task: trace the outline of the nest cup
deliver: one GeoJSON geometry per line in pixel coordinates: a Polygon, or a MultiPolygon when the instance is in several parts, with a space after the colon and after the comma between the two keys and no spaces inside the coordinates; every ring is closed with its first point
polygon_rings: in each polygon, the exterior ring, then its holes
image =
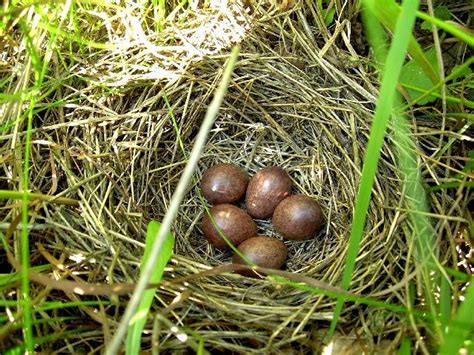
{"type": "MultiPolygon", "coordinates": [[[[200,225],[204,210],[199,181],[206,168],[221,162],[233,162],[252,175],[265,166],[279,166],[285,169],[292,179],[294,193],[304,194],[318,200],[324,212],[326,223],[318,235],[307,241],[286,241],[288,256],[285,270],[303,274],[334,285],[340,282],[371,114],[374,96],[365,89],[361,78],[344,68],[338,59],[333,65],[325,61],[318,63],[298,43],[290,52],[274,51],[280,34],[269,32],[272,43],[271,49],[257,28],[242,43],[241,55],[226,96],[209,137],[197,171],[173,227],[176,240],[175,254],[165,275],[165,281],[231,262],[231,253],[214,249],[204,237],[200,225]]],[[[60,230],[58,246],[65,247],[70,255],[78,254],[86,256],[86,264],[100,259],[103,268],[91,282],[103,281],[108,273],[104,270],[112,267],[115,283],[136,279],[144,240],[144,226],[149,219],[161,220],[166,211],[219,78],[226,57],[214,57],[202,60],[188,69],[186,76],[166,91],[176,124],[172,122],[170,111],[154,86],[131,90],[121,101],[111,97],[108,105],[124,114],[115,120],[89,123],[83,127],[65,128],[68,136],[76,135],[83,139],[71,140],[70,157],[78,165],[77,181],[85,181],[80,188],[90,208],[82,222],[81,213],[59,207],[50,218],[56,221],[66,219],[74,231],[60,230]],[[85,143],[89,139],[110,156],[87,160],[71,154],[75,149],[92,155],[94,148],[85,143]]],[[[310,330],[317,321],[325,327],[331,319],[334,301],[267,280],[258,280],[236,275],[222,275],[192,281],[188,285],[164,286],[157,297],[167,306],[186,288],[192,292],[168,316],[174,323],[178,319],[187,327],[193,328],[204,338],[206,347],[240,352],[285,351],[289,344],[296,344],[300,350],[313,348],[317,334],[310,330]]],[[[383,207],[399,188],[395,179],[384,179],[376,185],[375,195],[369,210],[363,256],[356,266],[351,290],[367,294],[383,289],[385,277],[382,264],[393,268],[401,253],[391,242],[398,231],[389,231],[394,214],[383,207]]],[[[160,342],[161,348],[175,351],[189,347],[163,330],[160,342]]],[[[390,152],[385,146],[378,176],[396,176],[390,152]]],[[[258,234],[280,238],[269,220],[257,221],[258,234]]],[[[347,326],[357,324],[351,310],[342,313],[341,324],[347,326]]],[[[79,106],[71,115],[85,115],[79,106]]],[[[306,44],[311,40],[302,32],[306,44]]]]}
{"type": "MultiPolygon", "coordinates": [[[[332,285],[339,285],[344,267],[352,217],[375,100],[377,94],[362,64],[348,42],[348,51],[334,45],[327,47],[328,38],[315,27],[311,13],[298,9],[286,13],[280,9],[274,15],[258,20],[242,13],[238,19],[247,30],[241,40],[241,54],[219,114],[211,131],[196,173],[173,226],[175,253],[164,275],[165,281],[194,274],[231,261],[231,253],[216,250],[204,238],[200,223],[205,210],[200,195],[200,177],[207,168],[218,163],[233,162],[251,174],[266,166],[280,166],[287,171],[293,181],[293,192],[309,196],[320,202],[326,222],[319,234],[307,241],[285,241],[289,254],[284,270],[302,274],[332,285]]],[[[50,227],[46,234],[32,231],[33,241],[40,241],[51,254],[66,256],[65,263],[70,270],[87,273],[87,282],[129,282],[137,280],[147,221],[163,219],[219,79],[230,43],[219,54],[193,59],[174,81],[158,82],[132,75],[115,86],[117,91],[92,95],[97,87],[85,86],[69,94],[80,102],[65,108],[65,123],[57,125],[56,116],[45,114],[35,134],[38,140],[49,140],[53,136],[63,137],[68,146],[58,150],[51,146],[33,149],[33,169],[39,173],[31,185],[39,191],[64,191],[81,201],[81,208],[51,205],[38,212],[38,219],[50,227]],[[57,181],[41,179],[53,168],[57,181]]],[[[334,299],[292,288],[267,279],[251,279],[234,273],[191,280],[186,284],[163,285],[150,314],[160,314],[187,330],[188,340],[184,342],[170,333],[169,327],[162,325],[154,330],[162,351],[176,352],[188,350],[194,333],[203,339],[207,350],[248,353],[302,353],[317,350],[330,321],[335,303],[334,299]]],[[[389,301],[391,294],[383,292],[404,274],[406,248],[399,213],[388,207],[400,204],[398,175],[390,144],[385,144],[382,151],[362,244],[350,288],[354,293],[389,301]]],[[[382,339],[387,329],[400,320],[385,317],[385,312],[354,304],[344,308],[339,323],[341,329],[364,329],[376,339],[382,339]]],[[[269,220],[257,221],[259,234],[280,238],[269,220]]],[[[111,327],[121,318],[114,305],[104,307],[111,327]]],[[[123,79],[113,67],[104,81],[118,82],[123,79]]],[[[150,345],[150,336],[143,335],[143,349],[150,345]]],[[[169,60],[181,61],[179,53],[169,60]]],[[[122,54],[116,53],[112,57],[119,60],[122,54]]],[[[190,28],[179,33],[193,33],[190,28]]]]}

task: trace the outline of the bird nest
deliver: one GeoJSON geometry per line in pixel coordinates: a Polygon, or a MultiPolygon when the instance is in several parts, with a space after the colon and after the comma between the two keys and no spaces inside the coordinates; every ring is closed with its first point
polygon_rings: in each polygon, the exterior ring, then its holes
{"type": "MultiPolygon", "coordinates": [[[[313,6],[287,8],[283,6],[252,9],[236,6],[178,10],[160,32],[142,25],[143,33],[133,36],[133,18],[115,13],[108,27],[102,22],[103,30],[84,34],[116,45],[81,56],[81,51],[65,51],[73,60],[66,71],[59,63],[54,72],[62,86],[46,99],[60,105],[42,105],[33,121],[31,159],[31,190],[80,200],[77,207],[44,202],[30,209],[32,225],[30,233],[32,264],[53,263],[52,277],[84,280],[90,283],[128,283],[137,281],[147,222],[163,218],[194,143],[199,128],[222,73],[222,68],[232,44],[241,43],[241,53],[226,95],[172,230],[176,240],[174,254],[165,272],[164,281],[195,274],[229,262],[231,254],[214,249],[203,236],[200,223],[205,210],[200,195],[200,177],[205,169],[220,162],[233,162],[252,174],[266,166],[283,166],[293,181],[293,192],[313,197],[322,207],[326,224],[315,238],[305,241],[285,241],[290,254],[284,269],[335,286],[339,285],[345,264],[356,197],[377,94],[376,78],[367,62],[355,50],[357,35],[349,20],[335,23],[330,35],[313,6]]],[[[229,273],[164,284],[157,292],[143,339],[143,350],[152,346],[152,338],[162,351],[183,351],[202,339],[207,350],[266,353],[306,352],[319,349],[324,331],[332,319],[335,299],[283,285],[273,279],[255,279],[229,273]],[[187,340],[177,336],[172,324],[188,335],[187,340]]],[[[391,140],[387,139],[381,155],[361,246],[349,291],[385,302],[399,303],[400,281],[415,268],[407,255],[405,206],[391,140]]],[[[394,313],[358,304],[347,304],[338,323],[341,331],[358,339],[368,339],[364,346],[370,348],[385,340],[397,345],[403,320],[394,313]]],[[[88,351],[109,341],[129,298],[120,295],[99,308],[80,306],[90,332],[79,336],[88,351]]],[[[18,189],[13,159],[2,162],[10,177],[2,180],[4,187],[18,189]]],[[[1,137],[18,152],[21,147],[22,128],[1,137]]],[[[267,219],[257,221],[259,234],[281,238],[267,219]]],[[[47,295],[54,300],[80,297],[57,291],[47,295]]],[[[58,350],[79,339],[65,337],[53,345],[58,350]]],[[[3,221],[10,221],[19,205],[3,213],[3,221]]],[[[77,14],[86,17],[98,14],[83,8],[77,14]]],[[[453,200],[441,191],[434,199],[453,200]]],[[[431,136],[423,135],[424,144],[430,146],[431,136]]],[[[42,287],[34,283],[33,292],[42,292],[42,287]]],[[[81,299],[97,300],[92,295],[81,299]]],[[[77,328],[77,320],[68,326],[77,328]]]]}

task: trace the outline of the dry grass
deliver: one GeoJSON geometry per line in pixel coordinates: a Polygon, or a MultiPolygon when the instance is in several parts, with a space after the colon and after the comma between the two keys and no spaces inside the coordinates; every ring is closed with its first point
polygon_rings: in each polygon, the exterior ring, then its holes
{"type": "MultiPolygon", "coordinates": [[[[230,45],[241,41],[242,51],[226,99],[210,136],[196,176],[189,189],[173,229],[176,240],[175,255],[165,275],[167,280],[201,271],[230,261],[229,254],[214,250],[204,239],[199,225],[204,211],[199,195],[199,177],[206,168],[218,162],[235,162],[252,174],[263,166],[276,165],[286,168],[294,182],[294,191],[315,197],[322,205],[328,224],[314,240],[288,243],[289,259],[286,268],[334,285],[340,281],[362,162],[376,95],[376,78],[366,60],[353,49],[359,39],[348,10],[354,5],[347,1],[339,22],[328,31],[312,5],[297,4],[292,8],[263,7],[250,14],[239,12],[237,4],[226,16],[215,9],[178,10],[161,32],[154,32],[150,23],[142,23],[142,35],[133,29],[133,19],[111,9],[103,9],[110,26],[98,16],[86,37],[121,45],[114,49],[68,51],[67,41],[58,43],[61,56],[52,59],[48,82],[55,90],[40,102],[34,120],[30,178],[32,191],[77,198],[80,208],[44,203],[31,208],[32,265],[46,262],[33,243],[41,243],[48,253],[61,260],[67,269],[87,282],[136,282],[147,221],[162,219],[217,83],[230,45]]],[[[152,313],[163,315],[190,334],[194,331],[205,340],[206,349],[250,353],[306,352],[319,349],[322,331],[331,319],[334,300],[265,281],[233,275],[225,275],[160,289],[152,313]]],[[[415,266],[404,236],[408,226],[391,141],[385,144],[368,216],[368,222],[350,291],[384,301],[404,304],[407,280],[415,266]]],[[[340,331],[365,340],[364,346],[372,348],[385,339],[396,347],[407,326],[403,317],[378,309],[350,303],[343,311],[340,331]]],[[[84,330],[47,346],[56,349],[99,350],[109,338],[128,298],[113,299],[97,313],[80,306],[83,322],[65,322],[63,328],[84,330]]],[[[464,147],[447,123],[444,139],[454,139],[446,155],[430,158],[430,149],[438,145],[440,128],[417,121],[416,128],[426,178],[439,181],[449,176],[444,157],[449,155],[449,165],[459,170],[464,147]]],[[[468,196],[443,189],[430,195],[438,235],[453,239],[464,226],[468,196]]],[[[25,129],[23,122],[0,134],[0,187],[19,190],[25,129]]],[[[187,346],[171,334],[166,321],[152,332],[163,352],[184,350],[187,346]]],[[[457,259],[454,242],[440,241],[441,263],[453,266],[457,259]]],[[[7,224],[19,211],[19,204],[10,200],[0,211],[1,221],[7,224]]],[[[45,291],[44,299],[70,299],[78,296],[60,294],[34,285],[34,296],[45,291]]],[[[18,54],[10,53],[6,72],[16,73],[23,48],[18,54]]],[[[268,221],[258,221],[259,233],[278,236],[268,221]]],[[[3,105],[2,125],[20,107],[3,105]]],[[[78,23],[93,15],[91,9],[80,8],[76,13],[78,23]]],[[[13,76],[8,92],[16,92],[15,84],[22,80],[13,76]]],[[[41,331],[57,332],[57,325],[41,326],[41,331]]],[[[144,337],[144,348],[150,347],[150,335],[144,337]]],[[[146,18],[136,8],[135,18],[146,18]]],[[[58,268],[54,275],[66,275],[58,268]]]]}

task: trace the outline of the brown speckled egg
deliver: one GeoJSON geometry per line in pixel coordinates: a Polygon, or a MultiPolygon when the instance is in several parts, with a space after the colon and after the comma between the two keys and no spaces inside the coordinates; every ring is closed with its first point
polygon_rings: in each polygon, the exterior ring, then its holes
{"type": "Polygon", "coordinates": [[[312,238],[321,227],[323,223],[323,217],[321,209],[318,203],[310,197],[302,195],[294,195],[283,200],[275,209],[272,220],[274,226],[286,239],[295,240],[306,240],[312,238]]]}
{"type": "MultiPolygon", "coordinates": [[[[238,250],[246,257],[257,265],[265,268],[280,269],[284,264],[286,260],[288,251],[287,250],[287,246],[281,241],[274,238],[263,236],[258,236],[246,240],[238,246],[238,250]]],[[[235,254],[233,256],[233,263],[238,264],[247,264],[239,255],[235,254]]],[[[258,274],[251,270],[243,270],[238,273],[248,276],[258,277],[258,274]]]]}
{"type": "Polygon", "coordinates": [[[242,199],[245,194],[249,179],[248,175],[244,170],[237,166],[232,164],[218,164],[211,167],[204,172],[201,182],[201,188],[204,196],[211,204],[215,205],[225,203],[234,203],[242,199]]]}
{"type": "Polygon", "coordinates": [[[291,189],[291,181],[286,171],[279,167],[267,167],[257,172],[248,185],[246,195],[246,204],[248,213],[254,218],[263,219],[271,217],[277,205],[285,198],[290,195],[291,189]]]}
{"type": "MultiPolygon", "coordinates": [[[[243,210],[231,204],[222,204],[214,206],[209,210],[214,220],[216,225],[227,238],[236,246],[237,246],[245,240],[257,235],[256,225],[252,218],[243,210]]],[[[217,248],[224,250],[230,249],[229,245],[225,241],[214,226],[209,216],[206,212],[202,221],[202,227],[204,235],[209,241],[213,245],[217,248]]]]}

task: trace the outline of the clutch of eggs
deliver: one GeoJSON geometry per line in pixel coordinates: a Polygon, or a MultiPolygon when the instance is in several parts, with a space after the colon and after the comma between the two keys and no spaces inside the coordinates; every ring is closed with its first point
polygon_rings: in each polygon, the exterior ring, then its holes
{"type": "MultiPolygon", "coordinates": [[[[287,257],[287,247],[282,241],[266,236],[257,236],[257,227],[252,218],[261,219],[272,218],[272,222],[275,228],[286,240],[306,240],[314,237],[321,228],[324,220],[320,205],[312,198],[302,195],[291,195],[291,179],[285,170],[279,167],[272,166],[261,169],[250,180],[247,173],[237,165],[231,164],[217,164],[206,170],[202,176],[201,185],[203,195],[214,206],[203,216],[202,227],[204,235],[213,246],[219,249],[226,250],[230,249],[229,243],[237,247],[240,254],[234,254],[233,259],[234,264],[246,264],[255,265],[266,268],[279,269],[284,265],[287,257]],[[233,205],[241,201],[245,196],[246,211],[233,205]]],[[[260,276],[252,270],[239,271],[243,275],[254,277],[260,276]]]]}

